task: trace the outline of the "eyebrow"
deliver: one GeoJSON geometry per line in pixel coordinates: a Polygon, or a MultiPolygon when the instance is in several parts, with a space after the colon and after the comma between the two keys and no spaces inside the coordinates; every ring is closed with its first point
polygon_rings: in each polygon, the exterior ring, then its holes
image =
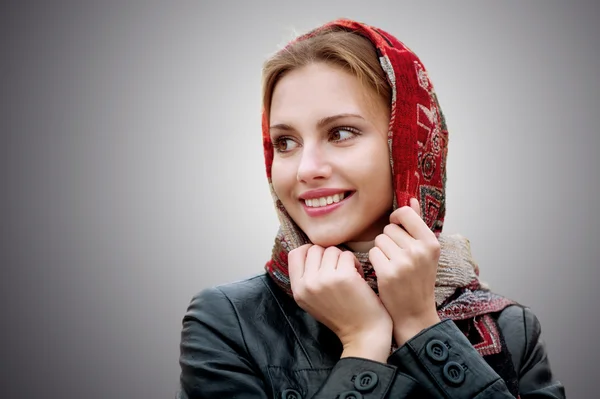
{"type": "MultiPolygon", "coordinates": [[[[317,127],[320,128],[337,120],[343,118],[352,117],[359,118],[365,120],[362,116],[357,114],[351,113],[342,113],[331,116],[325,117],[321,119],[317,122],[317,127]]],[[[277,124],[270,126],[270,129],[277,129],[289,131],[294,130],[290,125],[284,124],[277,124]]]]}

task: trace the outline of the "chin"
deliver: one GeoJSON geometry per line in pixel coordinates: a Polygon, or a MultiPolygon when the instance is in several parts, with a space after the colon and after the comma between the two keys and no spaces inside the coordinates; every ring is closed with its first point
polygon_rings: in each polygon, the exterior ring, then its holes
{"type": "Polygon", "coordinates": [[[347,241],[347,237],[343,236],[340,234],[316,233],[317,232],[308,234],[307,235],[310,240],[314,245],[318,245],[325,248],[332,246],[336,246],[341,244],[347,241]]]}

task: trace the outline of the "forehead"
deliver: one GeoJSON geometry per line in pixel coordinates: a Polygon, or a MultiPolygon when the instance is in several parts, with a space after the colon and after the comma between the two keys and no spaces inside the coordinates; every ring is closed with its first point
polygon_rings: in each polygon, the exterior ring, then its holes
{"type": "Polygon", "coordinates": [[[291,71],[282,77],[275,87],[273,93],[270,114],[271,123],[283,123],[300,117],[304,118],[313,116],[319,118],[334,114],[345,113],[353,113],[362,115],[366,118],[376,113],[373,91],[362,85],[358,78],[341,68],[322,63],[315,63],[291,71]]]}

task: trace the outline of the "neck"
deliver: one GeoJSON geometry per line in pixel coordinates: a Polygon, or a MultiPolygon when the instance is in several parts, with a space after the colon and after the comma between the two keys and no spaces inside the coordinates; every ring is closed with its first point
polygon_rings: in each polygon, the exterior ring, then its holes
{"type": "Polygon", "coordinates": [[[356,252],[360,252],[365,253],[369,252],[370,249],[374,247],[374,241],[356,241],[354,242],[346,242],[345,245],[353,251],[356,252]]]}
{"type": "Polygon", "coordinates": [[[374,247],[374,239],[377,235],[382,233],[386,225],[390,223],[389,219],[392,209],[382,215],[370,228],[364,231],[357,237],[358,241],[348,241],[343,244],[354,252],[365,253],[369,252],[370,249],[374,247]]]}

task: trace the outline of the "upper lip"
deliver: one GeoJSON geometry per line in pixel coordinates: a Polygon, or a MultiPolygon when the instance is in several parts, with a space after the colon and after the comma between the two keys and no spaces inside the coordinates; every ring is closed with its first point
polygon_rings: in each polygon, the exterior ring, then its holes
{"type": "Polygon", "coordinates": [[[299,198],[302,200],[318,198],[325,197],[347,192],[348,190],[336,188],[319,188],[321,189],[310,190],[300,194],[299,198]]]}

